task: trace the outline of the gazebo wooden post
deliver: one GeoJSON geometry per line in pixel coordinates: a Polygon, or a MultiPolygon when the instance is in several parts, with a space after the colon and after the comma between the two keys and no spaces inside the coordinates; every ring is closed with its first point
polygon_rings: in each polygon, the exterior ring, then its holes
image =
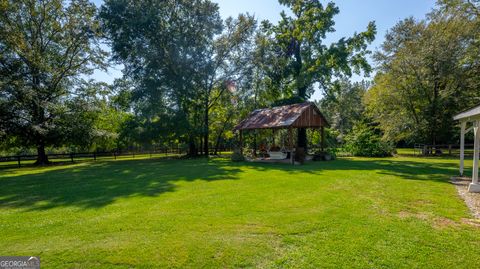
{"type": "Polygon", "coordinates": [[[289,139],[290,155],[290,160],[293,165],[294,163],[294,156],[293,143],[294,145],[293,140],[293,132],[292,127],[289,127],[288,129],[289,139]]]}
{"type": "Polygon", "coordinates": [[[270,148],[274,146],[275,144],[275,130],[276,129],[272,128],[272,146],[271,144],[270,148]]]}
{"type": "Polygon", "coordinates": [[[325,139],[324,130],[324,126],[322,125],[320,129],[321,131],[321,151],[323,152],[325,148],[325,139]]]}
{"type": "Polygon", "coordinates": [[[253,154],[255,158],[257,155],[257,136],[258,132],[256,128],[254,131],[253,147],[253,154]]]}
{"type": "Polygon", "coordinates": [[[243,131],[241,130],[239,130],[239,134],[240,146],[240,153],[243,157],[243,131]]]}

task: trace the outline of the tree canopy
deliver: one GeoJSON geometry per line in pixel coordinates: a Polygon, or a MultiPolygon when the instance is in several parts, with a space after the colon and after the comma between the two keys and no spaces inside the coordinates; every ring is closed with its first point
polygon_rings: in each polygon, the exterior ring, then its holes
{"type": "MultiPolygon", "coordinates": [[[[14,139],[22,145],[36,147],[38,151],[38,163],[46,163],[45,146],[52,145],[61,145],[69,136],[64,131],[75,132],[66,125],[74,123],[66,119],[70,117],[80,120],[79,113],[84,108],[76,96],[82,88],[76,88],[83,75],[92,73],[95,68],[102,68],[106,54],[99,44],[101,34],[99,21],[95,19],[97,7],[85,0],[73,0],[66,3],[60,0],[43,1],[33,0],[21,0],[17,1],[1,0],[0,5],[0,124],[1,134],[9,139],[14,139]]],[[[86,125],[89,121],[80,121],[86,125]]]]}
{"type": "Polygon", "coordinates": [[[428,143],[434,144],[440,142],[454,142],[454,138],[457,133],[454,128],[453,115],[480,102],[479,89],[479,42],[478,35],[480,28],[478,13],[478,1],[476,6],[470,1],[441,1],[438,8],[432,11],[425,20],[416,20],[412,18],[408,18],[401,21],[389,31],[380,51],[375,54],[375,59],[379,66],[379,71],[375,78],[373,87],[368,91],[366,98],[369,114],[378,122],[385,133],[385,138],[394,141],[402,141],[428,143]],[[473,10],[468,13],[464,10],[473,10]]]}
{"type": "Polygon", "coordinates": [[[232,86],[238,89],[243,85],[243,78],[248,74],[252,39],[256,24],[255,18],[248,15],[239,15],[237,19],[227,18],[224,22],[220,17],[217,5],[209,1],[195,0],[138,2],[115,1],[106,1],[102,9],[101,15],[105,22],[105,28],[111,41],[115,60],[125,65],[124,75],[134,82],[132,100],[137,112],[137,118],[146,129],[153,130],[149,136],[151,140],[158,140],[160,134],[181,140],[190,144],[191,154],[196,154],[198,139],[203,136],[204,153],[208,153],[209,141],[209,120],[212,107],[217,103],[223,95],[233,95],[226,89],[232,86]]]}
{"type": "MultiPolygon", "coordinates": [[[[267,64],[263,65],[266,69],[266,73],[270,78],[272,91],[282,91],[281,97],[290,98],[290,102],[301,102],[309,99],[317,86],[325,90],[335,78],[341,76],[350,76],[354,73],[364,72],[369,73],[371,69],[366,57],[369,52],[366,46],[374,40],[376,32],[375,22],[370,22],[364,32],[356,33],[351,37],[346,37],[327,45],[325,41],[327,33],[334,32],[334,16],[338,14],[339,10],[333,2],[323,5],[319,0],[279,0],[280,3],[290,9],[292,15],[282,12],[280,21],[275,25],[266,21],[262,23],[264,35],[261,41],[266,52],[264,58],[267,64]]],[[[298,140],[299,146],[306,147],[306,133],[304,129],[300,129],[298,133],[298,140]]]]}

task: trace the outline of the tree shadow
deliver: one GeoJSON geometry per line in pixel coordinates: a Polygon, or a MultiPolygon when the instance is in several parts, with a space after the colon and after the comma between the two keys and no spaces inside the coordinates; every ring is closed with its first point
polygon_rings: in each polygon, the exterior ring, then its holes
{"type": "Polygon", "coordinates": [[[374,171],[379,174],[384,175],[396,176],[408,180],[427,180],[448,183],[450,176],[458,174],[458,167],[451,163],[435,162],[431,162],[427,159],[421,159],[418,161],[408,160],[396,160],[392,158],[378,159],[380,158],[340,158],[342,159],[325,162],[308,162],[301,166],[285,164],[280,164],[258,163],[252,162],[243,164],[247,167],[260,171],[274,170],[285,171],[292,174],[305,173],[320,175],[327,171],[336,170],[343,170],[360,171],[365,170],[374,171]]]}
{"type": "Polygon", "coordinates": [[[456,174],[457,167],[450,163],[425,162],[429,160],[417,161],[412,161],[385,159],[387,160],[348,160],[347,162],[350,169],[361,170],[376,170],[378,174],[398,177],[402,179],[411,180],[433,181],[445,183],[448,183],[450,176],[456,174]]]}
{"type": "Polygon", "coordinates": [[[40,210],[64,206],[74,206],[85,209],[103,207],[122,197],[139,196],[157,196],[167,192],[172,192],[176,190],[175,181],[188,181],[201,180],[208,181],[237,179],[236,175],[242,170],[238,168],[230,167],[223,162],[217,161],[213,162],[205,159],[187,160],[166,160],[152,159],[150,160],[141,160],[109,161],[93,163],[83,166],[64,167],[51,171],[41,171],[37,173],[26,175],[8,175],[0,178],[0,208],[22,208],[26,210],[40,210]]]}
{"type": "MultiPolygon", "coordinates": [[[[427,180],[447,183],[450,175],[456,174],[457,167],[451,163],[431,162],[424,160],[417,161],[389,159],[359,159],[344,158],[328,162],[312,162],[299,166],[284,164],[249,163],[245,162],[234,163],[226,159],[215,159],[167,160],[155,159],[137,160],[105,161],[79,166],[66,166],[56,170],[37,171],[33,174],[24,175],[8,174],[0,177],[0,208],[18,208],[28,210],[40,210],[64,206],[75,206],[83,209],[104,207],[121,198],[135,196],[157,196],[167,192],[173,192],[177,189],[176,182],[200,180],[207,181],[239,179],[239,174],[247,169],[261,172],[280,171],[297,176],[304,174],[316,175],[320,176],[328,171],[372,171],[377,174],[394,176],[407,180],[427,180]]],[[[352,173],[351,181],[358,174],[352,173]]]]}

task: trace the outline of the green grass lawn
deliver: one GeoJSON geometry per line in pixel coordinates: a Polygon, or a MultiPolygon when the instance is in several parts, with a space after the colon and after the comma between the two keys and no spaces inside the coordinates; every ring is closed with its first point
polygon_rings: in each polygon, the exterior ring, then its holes
{"type": "Polygon", "coordinates": [[[346,158],[329,162],[317,162],[299,166],[267,164],[233,163],[224,159],[174,160],[153,159],[88,162],[63,166],[11,168],[0,170],[0,255],[37,255],[41,257],[42,268],[149,268],[165,267],[208,268],[351,268],[480,268],[480,228],[466,221],[470,216],[467,208],[447,178],[458,173],[456,159],[398,157],[386,159],[346,158]]]}

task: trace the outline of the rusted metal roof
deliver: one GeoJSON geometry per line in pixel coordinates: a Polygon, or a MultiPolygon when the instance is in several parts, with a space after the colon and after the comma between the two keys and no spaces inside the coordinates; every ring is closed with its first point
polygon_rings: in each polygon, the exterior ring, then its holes
{"type": "Polygon", "coordinates": [[[254,110],[249,116],[238,124],[233,130],[263,129],[284,128],[316,128],[329,125],[315,104],[311,102],[309,102],[295,104],[254,110]]]}

